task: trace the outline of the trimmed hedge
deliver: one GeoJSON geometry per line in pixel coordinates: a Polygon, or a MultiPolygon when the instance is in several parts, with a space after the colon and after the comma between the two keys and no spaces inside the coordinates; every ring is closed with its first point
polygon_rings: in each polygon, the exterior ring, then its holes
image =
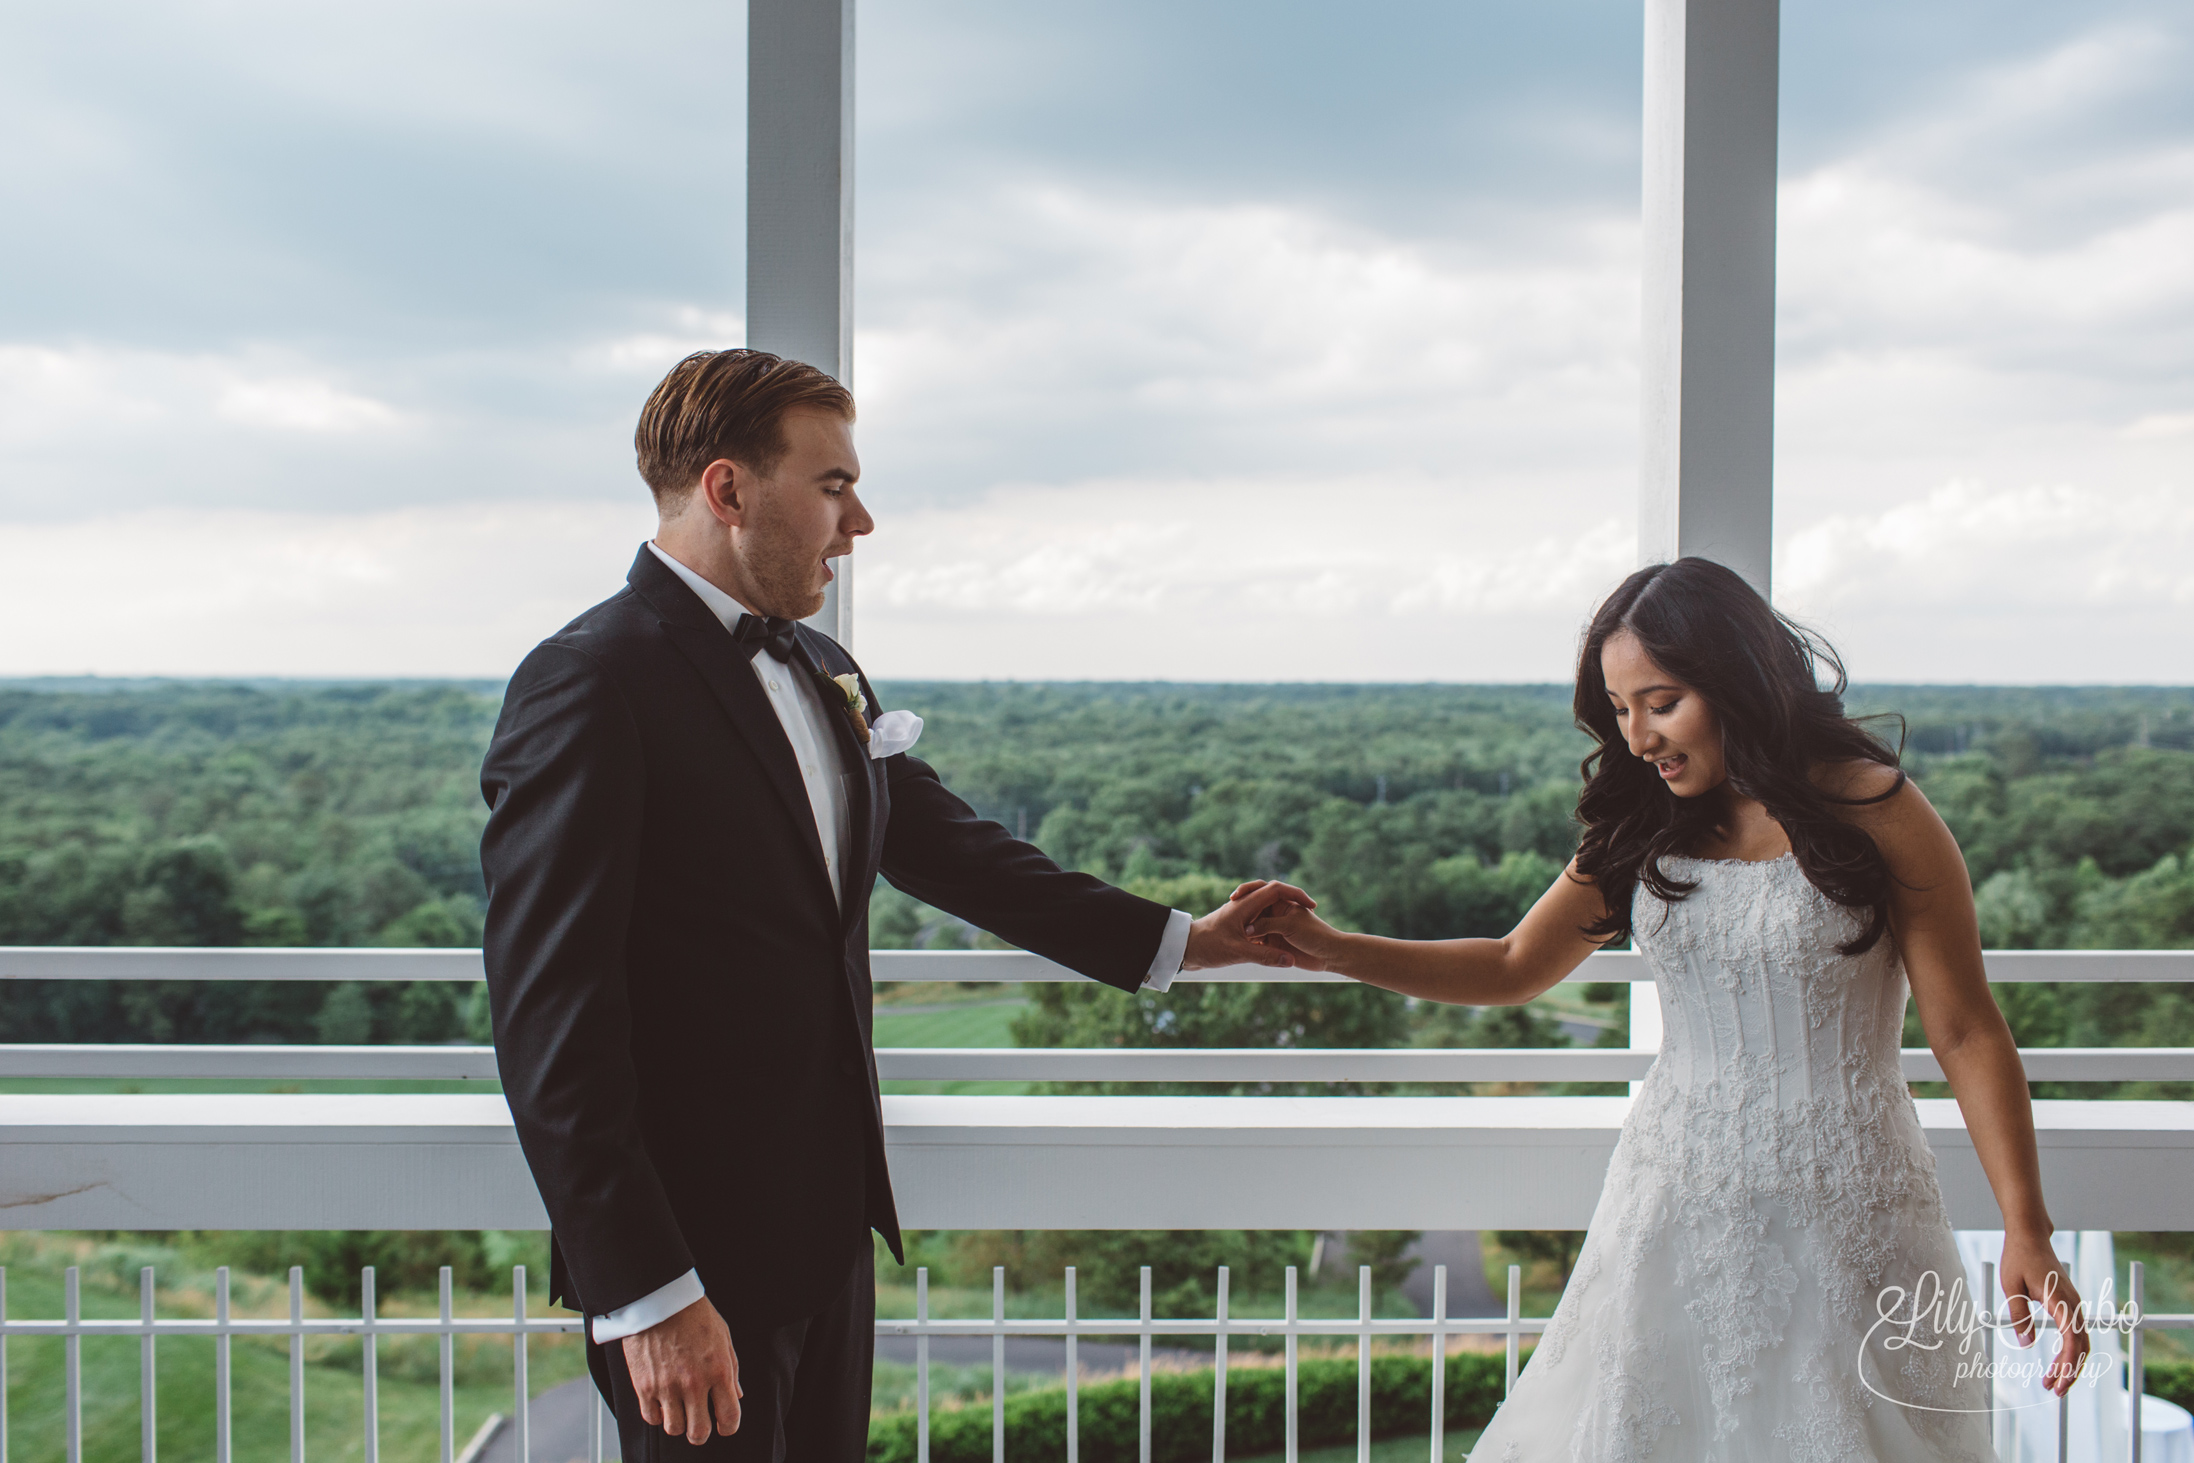
{"type": "Polygon", "coordinates": [[[2144,1391],[2194,1411],[2194,1362],[2170,1363],[2144,1361],[2144,1391]]]}
{"type": "MultiPolygon", "coordinates": [[[[1152,1430],[1154,1463],[1187,1463],[1210,1456],[1213,1372],[1159,1372],[1152,1377],[1152,1430]]],[[[1353,1442],[1357,1431],[1357,1364],[1353,1358],[1313,1357],[1298,1362],[1299,1439],[1305,1447],[1353,1442]]],[[[1230,1367],[1227,1394],[1227,1446],[1245,1454],[1280,1450],[1285,1436],[1285,1373],[1279,1366],[1230,1367]]],[[[1132,1463],[1139,1455],[1139,1378],[1132,1376],[1080,1388],[1080,1456],[1088,1463],[1132,1463]]],[[[1430,1358],[1376,1354],[1372,1359],[1372,1420],[1375,1437],[1429,1432],[1430,1358]]],[[[1065,1391],[1062,1387],[1011,1395],[1004,1404],[1008,1463],[1051,1463],[1065,1453],[1065,1391]]],[[[1447,1358],[1447,1425],[1458,1428],[1484,1426],[1503,1395],[1504,1358],[1498,1353],[1465,1352],[1447,1358]]],[[[990,1463],[993,1413],[987,1403],[932,1412],[931,1463],[990,1463]]],[[[870,1424],[868,1463],[912,1463],[916,1456],[916,1416],[909,1411],[878,1416],[870,1424]]]]}

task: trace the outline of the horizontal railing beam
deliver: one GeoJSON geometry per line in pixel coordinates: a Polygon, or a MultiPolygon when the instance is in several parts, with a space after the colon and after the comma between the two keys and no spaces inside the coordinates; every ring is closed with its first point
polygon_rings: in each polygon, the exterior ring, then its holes
{"type": "MultiPolygon", "coordinates": [[[[474,949],[237,948],[0,946],[0,979],[98,980],[477,981],[484,978],[481,951],[474,949]]],[[[1986,954],[1989,979],[2000,982],[2194,982],[2194,951],[1994,951],[1986,954]]],[[[1083,976],[1033,954],[1016,951],[934,951],[872,950],[872,975],[879,982],[1040,983],[1081,981],[1083,976]]],[[[1346,976],[1243,965],[1180,973],[1176,981],[1234,983],[1344,983],[1346,976]]],[[[1596,953],[1564,980],[1575,983],[1651,981],[1654,977],[1634,951],[1596,953]]]]}
{"type": "MultiPolygon", "coordinates": [[[[1057,1097],[885,1096],[886,1143],[902,1222],[913,1228],[1334,1229],[1583,1228],[1592,1216],[1630,1097],[1057,1097]]],[[[0,1211],[11,1229],[540,1229],[547,1223],[501,1096],[454,1094],[72,1094],[0,1096],[0,1211]]],[[[2043,1180],[2061,1227],[2164,1231],[2194,1224],[2194,1104],[2151,1101],[2038,1101],[2034,1106],[2043,1180]]],[[[2001,1220],[1954,1101],[1923,1098],[1917,1106],[1955,1226],[2000,1229],[2001,1220]]]]}
{"type": "Polygon", "coordinates": [[[0,1044],[0,1078],[43,1078],[337,1080],[498,1080],[499,1074],[494,1047],[463,1045],[402,1046],[274,1045],[63,1044],[0,1044]]]}
{"type": "MultiPolygon", "coordinates": [[[[1611,1082],[1643,1079],[1656,1057],[1654,1052],[1591,1048],[1214,1049],[879,1048],[876,1055],[883,1080],[1139,1082],[1611,1082]]],[[[497,1080],[496,1051],[487,1046],[147,1045],[0,1044],[0,1078],[307,1080],[497,1080]]],[[[2194,1048],[2103,1047],[2022,1049],[2020,1055],[2030,1081],[2194,1081],[2194,1048]]],[[[1907,1080],[1944,1081],[1940,1064],[1930,1049],[1916,1048],[1900,1053],[1907,1080]]]]}

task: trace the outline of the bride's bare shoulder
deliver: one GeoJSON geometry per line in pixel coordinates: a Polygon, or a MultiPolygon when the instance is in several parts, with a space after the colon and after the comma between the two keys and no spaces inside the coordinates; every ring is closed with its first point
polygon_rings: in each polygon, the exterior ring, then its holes
{"type": "Polygon", "coordinates": [[[1956,844],[1946,825],[1916,784],[1897,768],[1869,761],[1855,760],[1817,765],[1812,775],[1816,786],[1829,797],[1838,816],[1866,831],[1903,877],[1906,867],[1918,872],[1957,855],[1956,844]]]}
{"type": "Polygon", "coordinates": [[[1842,799],[1860,799],[1878,796],[1897,787],[1904,774],[1897,768],[1869,760],[1853,759],[1815,763],[1811,769],[1810,779],[1819,790],[1831,797],[1842,799]]]}
{"type": "Polygon", "coordinates": [[[1926,805],[1915,784],[1898,768],[1871,761],[1857,759],[1815,764],[1810,775],[1815,787],[1835,804],[1840,815],[1864,826],[1877,826],[1917,810],[1915,804],[1926,805]]]}

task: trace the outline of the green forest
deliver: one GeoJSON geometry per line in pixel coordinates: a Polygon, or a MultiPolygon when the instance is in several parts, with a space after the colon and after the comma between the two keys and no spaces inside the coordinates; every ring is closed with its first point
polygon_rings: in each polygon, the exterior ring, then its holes
{"type": "MultiPolygon", "coordinates": [[[[1289,877],[1345,925],[1410,938],[1503,933],[1556,875],[1575,842],[1570,817],[1584,745],[1559,687],[898,684],[879,694],[926,717],[921,751],[968,801],[1062,861],[1199,912],[1248,876],[1289,877]]],[[[481,928],[479,762],[498,710],[497,684],[0,683],[0,945],[474,946],[481,928]]],[[[1985,941],[1995,948],[2194,948],[2194,689],[1881,687],[1852,693],[1957,832],[1973,871],[1985,941]]],[[[1051,983],[1028,988],[879,987],[879,1045],[1626,1045],[1626,987],[1571,984],[1517,1009],[1416,1006],[1380,991],[1340,985],[1184,985],[1165,997],[1051,983]]],[[[14,1236],[0,1250],[23,1304],[53,1314],[61,1262],[89,1264],[89,1304],[119,1314],[134,1305],[136,1266],[160,1264],[165,1308],[201,1306],[205,1267],[232,1263],[279,1308],[278,1276],[301,1264],[315,1307],[355,1306],[358,1265],[377,1264],[392,1305],[429,1306],[435,1267],[453,1265],[466,1309],[489,1308],[512,1260],[546,1274],[543,1237],[510,1233],[14,1236]]],[[[480,991],[452,985],[0,981],[0,1041],[441,1042],[485,1039],[480,991]]],[[[910,1262],[930,1267],[935,1314],[988,1315],[990,1266],[1008,1266],[1015,1314],[1057,1314],[1058,1266],[1076,1263],[1088,1306],[1131,1312],[1139,1265],[1154,1267],[1159,1314],[1209,1314],[1211,1267],[1232,1266],[1239,1307],[1274,1306],[1284,1266],[1307,1266],[1315,1237],[1307,1233],[967,1232],[910,1234],[910,1262]]],[[[1997,986],[2022,1045],[2194,1045],[2194,1004],[2174,985],[1997,986]]],[[[1545,1315],[1565,1282],[1577,1235],[1504,1231],[1484,1238],[1490,1278],[1523,1264],[1527,1314],[1545,1315]]],[[[883,948],[983,947],[992,938],[883,885],[872,900],[872,941],[883,948]]],[[[315,1438],[353,1435],[348,1353],[315,1354],[315,1438]]],[[[2148,1260],[2160,1304],[2194,1292],[2183,1236],[2126,1236],[2124,1254],[2148,1260]]],[[[1411,1234],[1352,1236],[1390,1309],[1411,1234]]],[[[163,1377],[162,1428],[195,1429],[205,1386],[189,1368],[163,1377]]],[[[2038,1084],[2039,1096],[2194,1097],[2194,1084],[2038,1084]]],[[[432,1379],[390,1376],[388,1397],[422,1439],[432,1419],[432,1379]]],[[[463,1416],[484,1416],[506,1384],[486,1356],[459,1377],[463,1416]]],[[[1306,1312],[1353,1314],[1354,1279],[1338,1272],[1305,1283],[1306,1312]]],[[[278,1422],[281,1358],[252,1352],[242,1374],[278,1422]]],[[[125,1421],[134,1363],[117,1348],[96,1374],[125,1421]]],[[[876,1398],[887,1442],[910,1378],[881,1367],[876,1398]]],[[[911,1270],[879,1271],[882,1313],[911,1314],[911,1270]]],[[[21,1386],[51,1397],[54,1359],[26,1343],[21,1386]]],[[[575,1353],[544,1346],[534,1373],[542,1386],[577,1375],[575,1353]]],[[[2152,1339],[2152,1385],[2180,1348],[2167,1332],[2152,1339]]],[[[973,1373],[939,1385],[977,1397],[990,1383],[973,1373]]],[[[24,1436],[44,1439],[58,1411],[23,1420],[24,1436]]],[[[897,1090],[1001,1090],[979,1084],[893,1084],[897,1090]]],[[[118,1423],[100,1458],[136,1447],[118,1423]]]]}
{"type": "MultiPolygon", "coordinates": [[[[1284,876],[1311,890],[1334,918],[1364,930],[1413,938],[1502,933],[1551,880],[1574,845],[1570,811],[1584,747],[1561,687],[918,683],[880,687],[883,700],[926,717],[921,751],[965,798],[1062,861],[1199,911],[1245,876],[1284,876]]],[[[492,683],[0,683],[0,945],[473,945],[481,932],[477,767],[499,703],[492,683]]],[[[1855,690],[1853,710],[1874,715],[1965,846],[1991,948],[2194,947],[2194,692],[2186,689],[1881,687],[1855,690]]],[[[444,1041],[479,1034],[478,1000],[458,987],[221,983],[0,983],[0,1041],[444,1041]]],[[[1567,1039],[1543,1011],[1413,1011],[1382,993],[1330,987],[1193,986],[1165,1000],[1053,985],[1014,1020],[1024,1043],[1556,1044],[1567,1039]]],[[[2022,1044],[2194,1044],[2189,1004],[2166,986],[1999,987],[2022,1044]]],[[[871,909],[879,948],[978,946],[990,937],[882,885],[871,909]]],[[[1618,1016],[1621,990],[1585,988],[1618,1016]]]]}

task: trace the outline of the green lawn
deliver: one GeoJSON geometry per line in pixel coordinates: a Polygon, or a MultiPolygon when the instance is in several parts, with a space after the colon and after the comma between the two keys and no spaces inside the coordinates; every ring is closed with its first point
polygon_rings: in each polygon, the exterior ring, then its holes
{"type": "MultiPolygon", "coordinates": [[[[1374,1441],[1369,1455],[1373,1463],[1429,1463],[1430,1443],[1429,1433],[1421,1437],[1396,1438],[1374,1441]]],[[[1462,1463],[1480,1435],[1480,1429],[1448,1430],[1443,1437],[1442,1463],[1462,1463]]],[[[1352,1446],[1298,1451],[1298,1463],[1355,1463],[1359,1456],[1357,1448],[1352,1446]]],[[[1242,1463],[1282,1463],[1285,1454],[1276,1453],[1248,1459],[1242,1463]]]]}
{"type": "MultiPolygon", "coordinates": [[[[90,1317],[135,1317],[138,1313],[137,1266],[149,1262],[178,1283],[158,1293],[161,1316],[210,1316],[210,1276],[184,1274],[175,1252],[133,1241],[93,1244],[77,1236],[16,1234],[5,1241],[8,1315],[18,1319],[58,1317],[63,1313],[63,1267],[79,1263],[83,1312],[90,1317]]],[[[427,1463],[438,1455],[438,1348],[429,1337],[379,1343],[380,1455],[391,1463],[427,1463]]],[[[91,1337],[81,1344],[86,1463],[123,1463],[140,1457],[139,1342],[134,1338],[91,1337]]],[[[308,1342],[305,1375],[307,1456],[321,1462],[364,1457],[361,1349],[356,1338],[325,1337],[308,1342]]],[[[209,1339],[172,1339],[157,1344],[158,1447],[164,1460],[210,1459],[214,1441],[214,1343],[209,1339]]],[[[7,1346],[8,1437],[13,1457],[58,1458],[64,1453],[64,1343],[60,1339],[15,1338],[7,1346]]],[[[232,1343],[232,1414],[237,1458],[283,1458],[289,1447],[287,1341],[239,1340],[232,1343]]],[[[455,1435],[460,1448],[490,1413],[511,1410],[511,1349],[507,1340],[461,1336],[456,1346],[455,1435]]],[[[535,1395],[584,1372],[577,1336],[529,1340],[529,1388],[535,1395]]],[[[238,1275],[233,1290],[237,1314],[286,1315],[286,1284],[269,1278],[238,1275]]],[[[507,1296],[459,1296],[459,1314],[509,1314],[507,1296]]],[[[432,1314],[432,1303],[423,1297],[395,1297],[383,1313],[432,1314]]],[[[307,1314],[330,1312],[310,1301],[307,1314]]]]}
{"type": "MultiPolygon", "coordinates": [[[[2160,1235],[2141,1233],[2120,1233],[2114,1236],[2115,1267],[2119,1276],[2116,1303],[2122,1306],[2128,1300],[2125,1289],[2129,1263],[2135,1260],[2144,1262],[2145,1309],[2162,1314],[2194,1312],[2194,1249],[2183,1235],[2160,1235]]],[[[2158,1362],[2182,1362],[2194,1359],[2194,1331],[2157,1329],[2147,1331],[2144,1350],[2148,1359],[2158,1362]]]]}
{"type": "MultiPolygon", "coordinates": [[[[878,1004],[875,1009],[874,1044],[879,1047],[943,1047],[1008,1048],[1014,1045],[1009,1027],[1028,1002],[1018,995],[1001,996],[985,993],[982,999],[918,1004],[878,1004]]],[[[968,1081],[886,1081],[882,1090],[889,1094],[1024,1095],[1033,1089],[1028,1082],[968,1081]]]]}
{"type": "Polygon", "coordinates": [[[1028,1003],[1023,999],[1012,997],[975,1003],[907,1008],[879,1007],[875,1011],[874,1036],[877,1047],[970,1047],[1001,1048],[1013,1046],[1010,1024],[1028,1003]]]}

